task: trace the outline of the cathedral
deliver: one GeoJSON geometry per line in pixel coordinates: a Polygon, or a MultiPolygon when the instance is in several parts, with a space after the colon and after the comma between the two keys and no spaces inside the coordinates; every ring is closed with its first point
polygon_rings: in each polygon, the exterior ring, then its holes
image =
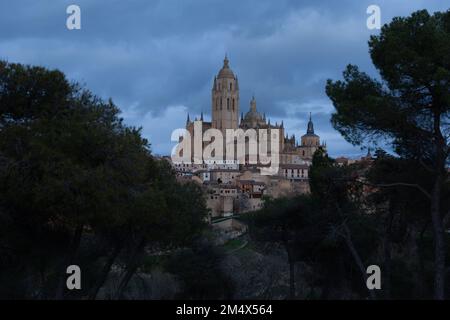
{"type": "MultiPolygon", "coordinates": [[[[254,95],[250,102],[249,109],[245,114],[240,112],[239,82],[237,77],[230,67],[228,58],[225,57],[222,67],[214,78],[211,96],[211,122],[204,121],[203,111],[200,117],[203,132],[211,128],[217,129],[223,132],[227,129],[243,129],[244,131],[250,129],[267,129],[269,136],[272,129],[277,129],[279,134],[279,148],[280,159],[279,161],[281,165],[291,165],[310,164],[314,152],[320,147],[325,147],[320,141],[320,137],[314,133],[314,126],[310,115],[306,133],[300,137],[300,145],[297,141],[295,135],[289,137],[285,132],[283,121],[279,124],[278,123],[272,124],[266,118],[265,113],[261,114],[257,109],[257,103],[254,95]]],[[[194,132],[194,121],[191,121],[188,113],[186,127],[187,131],[193,136],[194,132]]]]}
{"type": "MultiPolygon", "coordinates": [[[[283,122],[272,124],[265,114],[258,111],[255,96],[250,100],[248,112],[240,112],[239,80],[230,67],[229,60],[225,57],[222,67],[214,78],[211,95],[211,122],[205,121],[203,113],[192,121],[188,114],[186,124],[186,130],[191,136],[195,136],[195,130],[205,132],[210,129],[216,129],[222,138],[228,129],[241,132],[265,130],[271,138],[270,147],[277,146],[278,159],[276,173],[267,175],[262,173],[260,164],[249,162],[247,156],[248,149],[245,149],[245,157],[228,159],[224,161],[213,161],[203,158],[198,161],[192,161],[194,157],[194,143],[190,144],[191,156],[180,157],[184,160],[172,160],[172,164],[180,180],[193,181],[201,185],[204,190],[207,201],[207,205],[211,213],[209,219],[213,225],[219,225],[233,233],[237,222],[232,217],[262,208],[266,197],[273,198],[292,196],[310,191],[308,174],[314,152],[319,148],[326,148],[321,144],[319,136],[315,134],[313,122],[310,114],[305,134],[298,141],[294,135],[288,136],[285,130],[283,122]]],[[[202,139],[199,144],[205,149],[213,140],[206,142],[202,139]]],[[[234,137],[232,142],[224,141],[236,147],[234,137]]],[[[225,144],[220,145],[226,149],[225,144]]],[[[272,152],[267,148],[267,153],[272,152]]],[[[180,142],[185,138],[181,137],[180,142]]]]}

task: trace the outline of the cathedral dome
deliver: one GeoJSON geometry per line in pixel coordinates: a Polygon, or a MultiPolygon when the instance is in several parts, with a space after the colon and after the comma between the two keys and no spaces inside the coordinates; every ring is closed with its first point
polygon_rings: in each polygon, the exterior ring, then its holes
{"type": "Polygon", "coordinates": [[[263,120],[263,118],[260,113],[256,111],[251,110],[245,114],[244,121],[249,122],[254,122],[252,121],[258,122],[262,122],[263,120]]]}
{"type": "Polygon", "coordinates": [[[233,72],[230,68],[229,65],[229,61],[227,57],[225,57],[224,62],[224,64],[222,68],[219,72],[217,77],[218,79],[223,78],[229,78],[234,79],[235,77],[233,72]]]}
{"type": "Polygon", "coordinates": [[[254,97],[253,97],[250,104],[250,109],[245,115],[243,119],[243,122],[249,126],[252,127],[256,125],[261,125],[265,124],[265,120],[263,116],[256,110],[256,101],[254,97]]]}
{"type": "Polygon", "coordinates": [[[255,121],[260,122],[258,121],[263,121],[263,118],[261,114],[257,111],[256,106],[256,101],[254,97],[252,97],[252,99],[250,103],[250,109],[246,114],[244,118],[245,121],[255,121]]]}

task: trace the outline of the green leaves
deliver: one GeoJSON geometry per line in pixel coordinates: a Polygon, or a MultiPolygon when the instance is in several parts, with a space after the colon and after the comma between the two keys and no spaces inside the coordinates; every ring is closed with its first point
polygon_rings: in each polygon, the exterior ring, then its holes
{"type": "Polygon", "coordinates": [[[431,15],[425,10],[414,12],[410,17],[394,19],[390,24],[385,26],[379,36],[373,36],[369,42],[369,46],[372,59],[375,65],[380,72],[382,77],[386,80],[391,90],[397,90],[404,94],[412,94],[418,88],[423,87],[422,99],[427,95],[433,94],[434,88],[443,85],[448,89],[449,70],[450,64],[448,57],[450,57],[450,34],[448,23],[450,11],[431,15]],[[446,83],[439,84],[438,80],[446,77],[446,83]]]}
{"type": "MultiPolygon", "coordinates": [[[[390,142],[398,154],[417,158],[423,156],[432,161],[433,151],[429,143],[437,133],[433,124],[437,121],[448,121],[450,109],[450,35],[448,23],[450,15],[450,11],[431,15],[424,11],[419,11],[406,18],[396,18],[389,24],[384,26],[380,35],[371,37],[369,44],[371,57],[382,78],[381,82],[370,77],[350,64],[343,73],[344,79],[337,81],[328,80],[326,90],[336,110],[331,119],[333,125],[350,143],[358,145],[368,142],[376,143],[380,139],[385,139],[390,142]]],[[[442,130],[446,130],[445,125],[442,130]]]]}
{"type": "MultiPolygon", "coordinates": [[[[185,244],[201,230],[207,211],[201,190],[193,186],[181,186],[176,180],[168,161],[155,159],[151,155],[148,141],[142,137],[140,129],[126,126],[118,115],[120,111],[111,100],[104,101],[79,85],[69,83],[60,71],[0,62],[0,209],[2,220],[8,222],[7,232],[0,236],[0,256],[4,248],[22,248],[15,257],[23,263],[25,275],[17,273],[17,277],[35,277],[45,282],[42,286],[55,287],[53,275],[69,252],[74,258],[88,250],[73,241],[75,230],[82,228],[81,242],[89,239],[92,243],[102,244],[101,254],[107,254],[111,246],[120,245],[131,249],[142,238],[151,246],[173,246],[185,244]],[[27,267],[35,264],[35,252],[39,252],[39,263],[43,264],[42,270],[27,267]],[[53,239],[56,245],[51,251],[46,250],[53,239]]],[[[9,268],[18,267],[12,264],[0,264],[0,274],[9,268]]],[[[85,261],[90,267],[95,266],[95,261],[85,261]]],[[[35,287],[24,289],[34,291],[35,287]]]]}
{"type": "Polygon", "coordinates": [[[1,61],[0,68],[0,123],[14,119],[14,120],[29,121],[37,117],[42,114],[49,116],[53,115],[63,109],[69,98],[72,91],[71,86],[66,79],[63,73],[56,70],[50,71],[40,67],[34,67],[17,64],[9,64],[1,61]]]}

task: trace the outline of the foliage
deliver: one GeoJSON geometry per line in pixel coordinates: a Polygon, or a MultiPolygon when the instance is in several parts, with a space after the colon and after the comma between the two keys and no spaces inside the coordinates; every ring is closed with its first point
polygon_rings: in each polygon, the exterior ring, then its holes
{"type": "Polygon", "coordinates": [[[94,297],[110,273],[112,264],[120,263],[126,271],[122,283],[125,287],[140,264],[139,254],[146,248],[174,247],[187,244],[201,232],[207,212],[204,199],[198,187],[191,185],[179,185],[168,161],[152,158],[148,142],[141,135],[140,129],[126,126],[119,116],[120,111],[111,100],[105,102],[81,86],[68,82],[61,71],[0,62],[0,257],[0,298],[67,298],[94,297]],[[71,264],[81,265],[83,272],[83,290],[76,294],[65,292],[66,267],[71,264]],[[136,248],[144,240],[143,248],[136,248]]]}
{"type": "Polygon", "coordinates": [[[373,79],[353,65],[349,65],[343,73],[344,79],[336,81],[328,80],[326,91],[336,110],[332,117],[332,124],[349,142],[359,145],[369,141],[384,140],[389,143],[399,157],[397,164],[391,161],[394,166],[401,163],[407,164],[405,168],[396,166],[404,173],[392,175],[400,180],[388,182],[392,176],[386,175],[378,186],[389,187],[399,186],[420,190],[428,203],[434,241],[435,260],[434,297],[438,299],[445,299],[446,275],[446,244],[448,237],[445,231],[448,209],[448,201],[444,194],[448,187],[449,141],[450,93],[450,11],[436,13],[431,15],[425,10],[414,12],[411,16],[395,18],[383,27],[380,34],[371,37],[369,43],[370,54],[373,62],[380,74],[381,80],[373,79]],[[428,177],[405,176],[415,164],[419,175],[426,169],[428,177]],[[416,179],[415,183],[408,183],[412,178],[416,179]]]}

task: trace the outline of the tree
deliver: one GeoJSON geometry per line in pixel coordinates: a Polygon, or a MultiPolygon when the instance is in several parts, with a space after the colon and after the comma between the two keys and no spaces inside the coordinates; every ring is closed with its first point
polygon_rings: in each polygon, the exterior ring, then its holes
{"type": "MultiPolygon", "coordinates": [[[[139,184],[145,163],[150,156],[147,141],[140,136],[140,130],[126,127],[118,116],[120,110],[110,101],[105,102],[78,85],[69,83],[60,71],[0,62],[0,139],[2,164],[0,168],[1,194],[0,205],[7,216],[10,230],[2,242],[8,247],[16,248],[17,257],[25,265],[34,263],[30,259],[38,258],[41,298],[57,297],[63,299],[67,266],[75,262],[84,234],[100,235],[97,231],[117,220],[127,219],[127,200],[131,199],[134,187],[139,184]],[[49,243],[53,243],[53,250],[49,251],[49,243]]],[[[25,278],[33,280],[33,267],[24,267],[25,278]]]]}
{"type": "Polygon", "coordinates": [[[445,299],[445,275],[446,271],[445,248],[444,213],[442,206],[442,191],[448,180],[447,170],[449,150],[450,68],[450,11],[430,15],[426,10],[416,12],[405,18],[394,18],[392,22],[383,27],[380,34],[370,38],[369,45],[372,61],[380,73],[381,80],[373,79],[359,70],[356,66],[349,65],[345,71],[343,81],[328,80],[326,91],[336,110],[332,117],[332,124],[348,141],[358,145],[370,140],[385,139],[390,142],[396,153],[402,158],[415,160],[428,171],[433,180],[432,186],[428,188],[419,184],[395,183],[418,189],[429,199],[435,246],[435,265],[434,298],[445,299]]]}
{"type": "Polygon", "coordinates": [[[131,237],[129,250],[130,254],[126,257],[123,275],[116,294],[117,299],[121,297],[126,287],[140,265],[147,251],[151,253],[157,251],[168,250],[189,245],[200,236],[203,230],[207,213],[205,198],[201,189],[194,183],[179,184],[176,180],[173,170],[168,162],[164,160],[154,162],[156,170],[151,171],[153,175],[149,180],[149,187],[136,201],[133,207],[133,217],[127,222],[126,227],[131,237]]]}
{"type": "Polygon", "coordinates": [[[295,264],[298,260],[296,247],[297,233],[303,220],[301,220],[306,218],[306,214],[301,209],[299,205],[303,203],[302,199],[278,198],[280,199],[267,199],[264,204],[264,209],[251,213],[247,217],[249,224],[249,231],[251,236],[254,240],[267,242],[278,243],[282,244],[287,254],[287,258],[289,266],[289,298],[294,300],[296,296],[295,279],[295,264]]]}
{"type": "Polygon", "coordinates": [[[426,266],[432,264],[432,260],[422,250],[426,245],[428,250],[433,250],[428,245],[430,220],[428,198],[419,190],[415,188],[406,188],[395,183],[399,181],[413,185],[419,183],[427,188],[431,188],[432,182],[427,171],[417,162],[413,160],[394,157],[378,151],[378,156],[373,162],[365,177],[370,185],[393,185],[388,188],[374,188],[368,197],[367,201],[374,210],[374,214],[378,217],[380,227],[379,234],[382,244],[381,249],[383,264],[383,283],[382,290],[385,298],[429,298],[433,296],[432,289],[428,280],[430,273],[426,266]],[[395,265],[403,264],[402,269],[398,270],[395,265]]]}
{"type": "Polygon", "coordinates": [[[71,299],[89,297],[94,298],[106,280],[113,265],[120,261],[124,267],[118,297],[139,266],[147,250],[186,244],[202,230],[207,211],[204,199],[198,187],[178,184],[169,163],[152,157],[148,141],[141,136],[140,129],[126,126],[119,116],[119,110],[111,100],[105,101],[95,96],[88,90],[68,81],[62,71],[0,62],[0,232],[0,297],[10,298],[71,299]],[[79,264],[83,271],[82,290],[77,293],[65,291],[66,269],[69,264],[79,264]]]}
{"type": "MultiPolygon", "coordinates": [[[[358,166],[347,166],[341,167],[322,149],[318,149],[314,154],[310,174],[311,195],[316,204],[316,212],[320,213],[317,225],[322,225],[323,231],[324,243],[336,247],[338,252],[347,251],[361,276],[363,286],[358,287],[365,287],[367,277],[365,261],[369,257],[373,258],[372,254],[378,245],[378,241],[376,231],[377,225],[372,216],[367,214],[367,209],[364,204],[364,194],[362,186],[356,182],[363,169],[358,166]]],[[[369,289],[368,293],[372,300],[376,298],[375,293],[369,289]]],[[[336,256],[331,255],[331,259],[338,260],[336,256]]]]}

